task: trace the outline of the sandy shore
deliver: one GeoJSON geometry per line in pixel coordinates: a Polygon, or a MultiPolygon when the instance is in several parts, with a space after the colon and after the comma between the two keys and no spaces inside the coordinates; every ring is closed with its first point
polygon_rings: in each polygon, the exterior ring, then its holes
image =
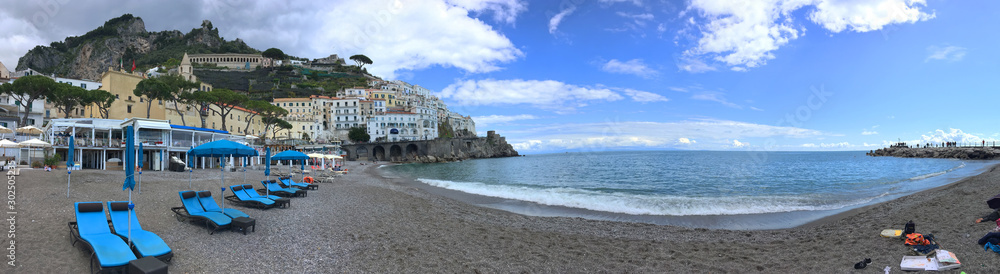
{"type": "MultiPolygon", "coordinates": [[[[990,224],[974,224],[972,220],[989,212],[984,201],[1000,192],[1000,167],[947,186],[842,214],[798,228],[761,231],[727,231],[557,217],[531,217],[470,205],[426,190],[408,178],[384,178],[371,166],[350,162],[351,174],[339,177],[335,183],[324,184],[304,198],[293,198],[291,208],[262,210],[236,207],[257,219],[257,230],[246,235],[225,231],[211,235],[201,226],[176,221],[169,208],[180,204],[176,191],[188,189],[188,173],[144,172],[142,179],[142,193],[133,196],[142,227],[161,236],[174,249],[175,257],[169,266],[172,273],[373,272],[381,273],[474,272],[493,273],[524,272],[642,272],[646,273],[685,272],[738,273],[882,273],[884,266],[892,266],[894,274],[907,249],[900,240],[881,238],[878,234],[884,228],[901,228],[907,220],[914,220],[918,232],[934,234],[943,248],[955,252],[967,273],[986,273],[1000,271],[1000,254],[984,251],[975,241],[994,227],[990,224]],[[868,257],[874,262],[862,271],[853,270],[853,263],[868,257]]],[[[66,171],[24,170],[16,180],[16,267],[4,266],[5,273],[64,273],[88,271],[88,254],[79,247],[71,247],[67,222],[74,221],[72,202],[126,200],[128,193],[121,191],[122,171],[74,171],[71,198],[66,198],[66,171]]],[[[219,171],[201,170],[194,172],[193,189],[218,191],[220,183],[219,171]]],[[[242,173],[226,173],[226,184],[243,183],[242,173]]],[[[248,182],[263,179],[263,171],[248,171],[248,182]]]]}

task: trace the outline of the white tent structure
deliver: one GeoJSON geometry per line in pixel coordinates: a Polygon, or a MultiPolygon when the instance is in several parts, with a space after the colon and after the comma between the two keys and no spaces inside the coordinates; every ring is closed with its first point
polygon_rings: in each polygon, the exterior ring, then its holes
{"type": "Polygon", "coordinates": [[[28,161],[29,167],[31,164],[31,148],[42,148],[51,147],[51,144],[48,143],[37,138],[34,138],[29,140],[18,143],[19,147],[26,148],[28,148],[28,161]]]}

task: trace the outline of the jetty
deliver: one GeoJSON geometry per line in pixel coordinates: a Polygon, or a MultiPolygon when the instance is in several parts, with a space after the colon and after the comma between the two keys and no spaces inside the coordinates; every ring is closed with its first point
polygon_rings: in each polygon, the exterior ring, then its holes
{"type": "Polygon", "coordinates": [[[1000,159],[1000,147],[993,143],[984,143],[974,144],[947,143],[936,146],[925,145],[909,146],[904,143],[898,143],[886,148],[870,151],[866,155],[878,157],[879,156],[885,156],[911,158],[951,158],[956,159],[987,160],[1000,159]]]}

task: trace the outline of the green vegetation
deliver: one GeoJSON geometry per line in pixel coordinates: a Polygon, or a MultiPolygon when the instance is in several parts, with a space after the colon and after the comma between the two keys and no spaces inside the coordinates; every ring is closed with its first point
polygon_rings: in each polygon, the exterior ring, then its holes
{"type": "Polygon", "coordinates": [[[360,54],[356,55],[352,55],[349,59],[355,61],[357,64],[359,68],[363,68],[364,65],[369,65],[373,63],[373,61],[368,57],[364,55],[360,54]]]}
{"type": "Polygon", "coordinates": [[[58,87],[56,82],[50,78],[39,75],[32,75],[19,78],[12,83],[5,83],[0,86],[0,93],[6,94],[12,98],[23,107],[23,115],[19,124],[23,125],[27,124],[28,115],[31,107],[34,101],[50,94],[58,87]]]}
{"type": "Polygon", "coordinates": [[[366,142],[370,139],[370,135],[366,132],[365,128],[357,127],[352,127],[349,131],[348,136],[350,140],[357,143],[362,142],[366,142]]]}
{"type": "Polygon", "coordinates": [[[49,166],[55,166],[58,162],[62,161],[61,156],[58,154],[54,154],[50,156],[45,158],[43,161],[44,161],[44,165],[49,166]]]}
{"type": "Polygon", "coordinates": [[[274,48],[269,48],[262,53],[262,56],[266,58],[270,58],[276,60],[283,60],[287,57],[286,56],[280,49],[274,48]]]}
{"type": "Polygon", "coordinates": [[[441,123],[438,124],[438,128],[439,138],[453,138],[454,134],[450,125],[446,120],[445,122],[441,123]]]}

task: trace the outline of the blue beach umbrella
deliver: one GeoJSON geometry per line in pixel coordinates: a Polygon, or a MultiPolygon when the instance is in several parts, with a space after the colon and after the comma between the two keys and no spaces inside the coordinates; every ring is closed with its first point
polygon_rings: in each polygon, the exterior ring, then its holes
{"type": "MultiPolygon", "coordinates": [[[[304,161],[309,159],[309,156],[301,152],[292,150],[287,150],[277,154],[272,157],[273,160],[290,160],[288,161],[297,160],[303,160],[302,168],[304,171],[304,161]]],[[[290,166],[291,169],[291,163],[290,166]]]]}
{"type": "MultiPolygon", "coordinates": [[[[269,180],[269,176],[271,172],[270,169],[271,163],[270,165],[271,157],[271,152],[269,147],[266,148],[265,161],[265,170],[264,172],[267,177],[267,180],[269,180]]],[[[266,195],[269,195],[269,191],[265,186],[266,195]]]]}
{"type": "MultiPolygon", "coordinates": [[[[241,157],[258,156],[259,154],[256,150],[248,146],[228,140],[218,140],[201,145],[190,150],[193,156],[210,157],[219,157],[221,161],[220,174],[221,174],[220,189],[220,200],[224,195],[224,175],[225,157],[241,157]]],[[[225,206],[225,201],[222,199],[223,209],[225,206]]]]}
{"type": "Polygon", "coordinates": [[[129,189],[129,209],[130,213],[129,215],[128,242],[131,247],[131,226],[132,222],[131,217],[132,216],[131,211],[134,206],[132,202],[132,189],[133,191],[136,185],[134,178],[135,169],[134,169],[136,158],[134,152],[134,133],[133,126],[126,126],[126,142],[125,159],[126,169],[125,171],[126,177],[124,181],[122,190],[129,189]]]}
{"type": "Polygon", "coordinates": [[[69,198],[70,190],[71,171],[73,166],[75,165],[74,160],[75,141],[74,136],[71,135],[69,139],[69,148],[67,158],[67,165],[66,163],[68,176],[67,183],[67,198],[69,198]]]}
{"type": "Polygon", "coordinates": [[[139,169],[138,170],[138,175],[136,180],[137,182],[137,190],[141,195],[141,177],[143,165],[143,144],[139,142],[138,154],[137,158],[136,158],[139,169]]]}
{"type": "Polygon", "coordinates": [[[193,146],[191,146],[189,150],[188,150],[186,154],[188,159],[188,166],[190,167],[189,172],[189,190],[191,187],[191,183],[193,174],[193,170],[195,166],[195,158],[192,154],[193,146]]]}

